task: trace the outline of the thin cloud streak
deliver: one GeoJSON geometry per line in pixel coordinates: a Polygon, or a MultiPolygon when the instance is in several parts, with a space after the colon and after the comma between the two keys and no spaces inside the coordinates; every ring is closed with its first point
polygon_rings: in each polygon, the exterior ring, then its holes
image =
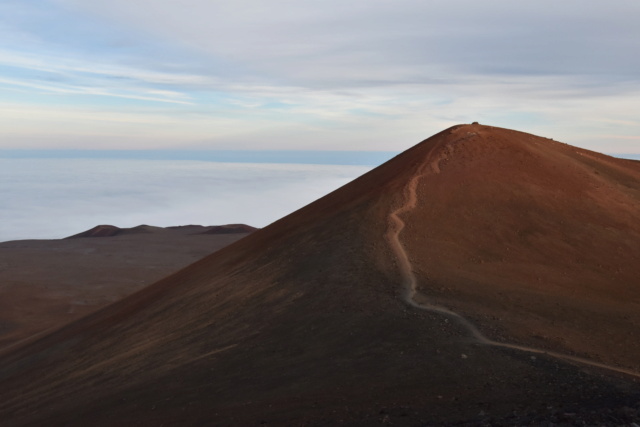
{"type": "Polygon", "coordinates": [[[47,55],[42,53],[36,57],[6,50],[0,50],[0,65],[9,66],[60,74],[71,72],[102,76],[113,78],[124,78],[148,83],[202,86],[210,86],[215,80],[209,77],[176,73],[165,73],[142,69],[92,62],[91,66],[86,65],[87,58],[82,59],[47,55]]]}
{"type": "Polygon", "coordinates": [[[353,86],[373,75],[371,80],[404,81],[454,75],[564,75],[610,73],[634,76],[640,59],[627,53],[637,45],[638,28],[635,18],[640,9],[635,1],[622,1],[605,5],[592,1],[518,3],[499,1],[416,2],[405,0],[398,1],[308,2],[275,1],[268,4],[255,0],[238,2],[231,5],[198,0],[191,2],[189,9],[173,1],[142,0],[135,2],[115,0],[108,5],[69,0],[67,4],[107,18],[125,28],[137,26],[164,39],[181,42],[185,48],[195,49],[218,58],[227,58],[241,66],[311,85],[329,84],[335,87],[353,86]],[[154,10],[153,19],[149,19],[148,10],[154,10]],[[599,28],[595,37],[593,28],[599,28]]]}
{"type": "Polygon", "coordinates": [[[139,95],[118,93],[101,90],[95,88],[77,87],[66,85],[48,85],[35,83],[28,81],[21,81],[13,79],[0,78],[0,84],[25,87],[62,94],[95,95],[120,98],[141,100],[168,103],[188,105],[194,105],[194,103],[172,99],[139,95]]]}

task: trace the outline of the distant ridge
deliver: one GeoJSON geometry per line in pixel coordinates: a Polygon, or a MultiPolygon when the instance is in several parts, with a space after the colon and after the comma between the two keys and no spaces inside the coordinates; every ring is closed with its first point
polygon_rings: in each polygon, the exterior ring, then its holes
{"type": "Polygon", "coordinates": [[[127,228],[122,228],[111,225],[99,225],[83,232],[64,238],[67,239],[103,237],[111,237],[119,235],[128,234],[149,233],[160,232],[168,230],[192,230],[201,234],[223,234],[246,233],[250,233],[257,230],[257,228],[244,224],[232,224],[212,226],[191,225],[179,226],[159,227],[151,226],[143,224],[135,227],[127,228]]]}
{"type": "Polygon", "coordinates": [[[66,239],[80,238],[89,237],[110,237],[115,236],[122,233],[123,229],[112,225],[99,225],[85,231],[65,238],[66,239]]]}
{"type": "Polygon", "coordinates": [[[229,225],[212,226],[206,231],[200,234],[223,234],[246,233],[250,233],[259,229],[245,224],[227,224],[229,225]]]}

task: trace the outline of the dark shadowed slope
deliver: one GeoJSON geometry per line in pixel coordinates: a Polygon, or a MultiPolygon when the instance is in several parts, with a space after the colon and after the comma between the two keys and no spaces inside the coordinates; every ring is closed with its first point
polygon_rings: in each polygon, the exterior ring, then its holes
{"type": "Polygon", "coordinates": [[[188,265],[245,236],[249,233],[204,236],[198,235],[216,227],[190,226],[164,228],[143,226],[126,229],[110,226],[99,226],[78,235],[86,238],[71,238],[56,240],[27,240],[0,242],[0,350],[35,334],[61,326],[122,298],[188,265]],[[135,232],[142,228],[147,232],[135,232]]]}
{"type": "MultiPolygon", "coordinates": [[[[602,265],[611,266],[627,261],[606,245],[619,239],[631,257],[637,256],[640,169],[636,163],[616,160],[522,133],[477,125],[457,126],[432,137],[335,192],[170,277],[34,343],[0,357],[0,416],[12,425],[118,425],[255,425],[263,422],[284,425],[388,422],[397,425],[436,424],[451,422],[526,424],[568,416],[588,420],[630,422],[640,398],[640,388],[635,377],[547,356],[485,344],[459,318],[410,305],[405,301],[406,267],[414,271],[419,293],[413,299],[443,304],[471,318],[482,334],[497,339],[547,347],[559,352],[574,351],[609,364],[620,364],[633,370],[637,359],[607,346],[607,334],[594,331],[592,341],[560,342],[554,338],[562,326],[576,336],[582,328],[610,327],[589,320],[600,282],[584,282],[587,273],[576,274],[570,258],[555,256],[554,247],[569,248],[585,234],[594,241],[584,250],[598,250],[583,257],[600,257],[602,265]],[[577,184],[592,182],[573,167],[588,163],[624,202],[625,210],[617,210],[598,198],[580,198],[577,205],[560,197],[574,194],[577,184]],[[394,211],[405,227],[397,236],[408,260],[405,264],[391,243],[394,211]],[[409,183],[415,182],[416,207],[398,212],[407,203],[409,183]],[[520,232],[537,226],[536,240],[527,240],[520,232]],[[503,260],[487,266],[487,252],[503,260]],[[524,160],[533,149],[533,166],[526,168],[524,160]],[[537,282],[545,285],[536,292],[528,292],[537,282]],[[555,227],[571,218],[575,221],[564,228],[555,227]],[[571,317],[576,306],[586,314],[571,317]],[[561,169],[544,178],[536,174],[561,169]],[[542,334],[534,338],[523,327],[542,334]],[[523,272],[537,272],[534,280],[523,272]]],[[[640,339],[630,307],[638,308],[640,263],[625,265],[629,276],[609,279],[609,287],[625,291],[607,295],[605,314],[628,317],[626,324],[613,323],[631,343],[640,339]]]]}

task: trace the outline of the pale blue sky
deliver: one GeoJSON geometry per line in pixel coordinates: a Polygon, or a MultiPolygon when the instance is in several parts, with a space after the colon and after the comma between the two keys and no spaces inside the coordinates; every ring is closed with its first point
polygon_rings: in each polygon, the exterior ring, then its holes
{"type": "Polygon", "coordinates": [[[640,3],[636,0],[601,1],[581,0],[516,2],[512,1],[374,0],[259,1],[171,0],[1,0],[0,5],[0,149],[80,149],[361,150],[400,151],[453,124],[474,121],[531,132],[590,149],[611,153],[640,153],[640,24],[640,3]]]}

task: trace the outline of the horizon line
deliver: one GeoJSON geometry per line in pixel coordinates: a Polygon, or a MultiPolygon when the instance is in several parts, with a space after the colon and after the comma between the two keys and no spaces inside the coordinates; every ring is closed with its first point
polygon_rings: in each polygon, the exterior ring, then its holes
{"type": "Polygon", "coordinates": [[[132,160],[183,160],[228,163],[270,163],[293,164],[316,164],[366,166],[377,166],[401,153],[393,151],[349,151],[327,150],[234,150],[144,149],[125,150],[121,149],[27,149],[0,149],[0,158],[11,159],[109,159],[132,160]]]}
{"type": "MultiPolygon", "coordinates": [[[[199,161],[225,163],[248,163],[305,164],[359,166],[379,166],[402,152],[398,151],[379,151],[365,150],[361,151],[349,150],[236,150],[170,149],[135,149],[131,150],[121,149],[0,149],[0,158],[9,159],[98,159],[131,160],[199,161]]],[[[602,153],[614,157],[635,160],[640,160],[640,153],[602,153]]]]}

